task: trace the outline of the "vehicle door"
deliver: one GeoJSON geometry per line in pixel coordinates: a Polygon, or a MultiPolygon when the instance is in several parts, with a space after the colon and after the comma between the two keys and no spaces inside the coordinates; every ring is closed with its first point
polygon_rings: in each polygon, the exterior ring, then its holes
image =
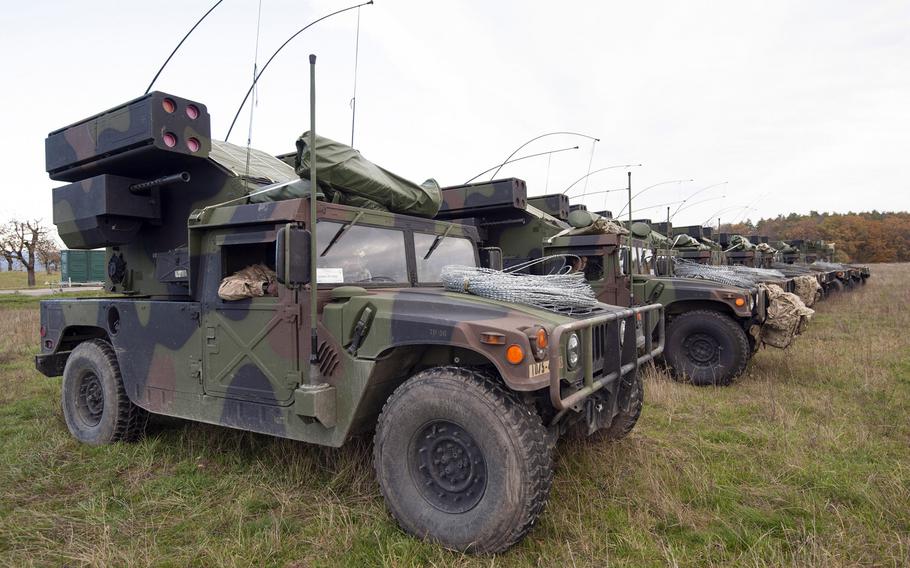
{"type": "Polygon", "coordinates": [[[290,405],[293,401],[294,391],[301,382],[300,358],[298,337],[301,311],[294,292],[281,285],[274,286],[275,294],[226,301],[218,296],[218,289],[223,279],[247,267],[261,264],[274,271],[276,229],[266,229],[214,232],[206,242],[204,259],[202,324],[203,330],[203,387],[207,395],[278,405],[290,405]]]}

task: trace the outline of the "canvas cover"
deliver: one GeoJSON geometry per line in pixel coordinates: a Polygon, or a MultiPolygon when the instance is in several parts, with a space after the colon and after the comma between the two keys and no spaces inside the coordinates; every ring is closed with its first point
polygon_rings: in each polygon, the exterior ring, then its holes
{"type": "Polygon", "coordinates": [[[803,302],[808,307],[812,307],[821,295],[822,288],[814,275],[803,275],[794,277],[794,282],[795,288],[794,292],[803,302]]]}
{"type": "MultiPolygon", "coordinates": [[[[419,185],[393,173],[367,160],[356,150],[344,144],[316,135],[316,176],[321,194],[330,201],[346,205],[431,218],[438,212],[441,202],[441,193],[438,183],[431,179],[419,185]]],[[[294,162],[296,175],[303,179],[309,179],[312,166],[312,153],[309,144],[309,133],[303,133],[297,141],[297,152],[294,162]]],[[[272,201],[306,196],[309,190],[308,186],[287,186],[280,190],[256,197],[260,200],[272,201]]]]}
{"type": "Polygon", "coordinates": [[[740,235],[733,235],[730,240],[730,247],[726,250],[733,251],[737,250],[742,251],[749,251],[755,249],[755,245],[750,242],[747,238],[740,235]]]}
{"type": "Polygon", "coordinates": [[[673,248],[684,248],[700,250],[708,250],[708,247],[690,236],[686,234],[680,234],[673,238],[673,248]]]}
{"type": "Polygon", "coordinates": [[[814,311],[806,306],[795,294],[786,292],[779,286],[772,284],[759,284],[760,289],[767,294],[769,301],[766,319],[763,326],[752,328],[759,330],[756,339],[760,343],[783,349],[789,346],[797,336],[805,330],[814,311]]]}

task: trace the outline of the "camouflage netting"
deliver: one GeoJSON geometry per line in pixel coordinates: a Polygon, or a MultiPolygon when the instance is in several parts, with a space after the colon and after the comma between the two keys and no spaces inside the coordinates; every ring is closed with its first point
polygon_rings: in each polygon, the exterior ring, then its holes
{"type": "Polygon", "coordinates": [[[761,243],[756,246],[756,250],[768,254],[774,254],[778,251],[767,243],[761,243]]]}
{"type": "Polygon", "coordinates": [[[768,299],[767,317],[763,325],[753,327],[753,335],[758,343],[768,345],[782,349],[788,347],[798,335],[804,331],[814,311],[806,306],[795,294],[788,293],[778,286],[773,284],[760,284],[760,290],[766,292],[768,299]]]}
{"type": "Polygon", "coordinates": [[[794,277],[795,288],[794,292],[803,302],[806,306],[811,308],[821,296],[822,292],[822,288],[817,279],[811,275],[801,275],[794,277]]]}
{"type": "Polygon", "coordinates": [[[577,229],[577,231],[571,234],[613,234],[628,235],[629,231],[614,220],[602,216],[598,216],[591,225],[582,229],[577,229]]]}
{"type": "Polygon", "coordinates": [[[222,300],[232,301],[255,297],[260,297],[267,294],[268,286],[275,282],[275,272],[263,264],[256,264],[245,268],[223,279],[218,290],[218,295],[222,300]]]}
{"type": "Polygon", "coordinates": [[[612,219],[593,213],[583,210],[575,210],[570,213],[569,218],[569,227],[562,230],[548,239],[549,243],[557,238],[565,236],[574,236],[604,234],[609,234],[628,235],[629,231],[618,222],[612,219]]]}
{"type": "Polygon", "coordinates": [[[753,288],[761,282],[786,279],[785,275],[776,270],[756,268],[737,265],[723,265],[719,266],[702,264],[681,258],[674,259],[676,276],[687,278],[698,278],[744,288],[753,288]]]}

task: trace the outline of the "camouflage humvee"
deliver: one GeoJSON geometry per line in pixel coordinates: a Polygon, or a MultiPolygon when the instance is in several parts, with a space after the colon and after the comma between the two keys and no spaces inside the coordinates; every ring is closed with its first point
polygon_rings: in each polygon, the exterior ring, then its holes
{"type": "MultiPolygon", "coordinates": [[[[870,273],[868,267],[860,267],[828,262],[834,250],[823,241],[808,241],[801,239],[795,239],[788,242],[781,241],[774,244],[779,252],[780,262],[784,265],[790,265],[799,269],[808,270],[816,274],[826,296],[835,295],[846,290],[852,289],[856,284],[864,284],[870,273]]],[[[776,265],[775,268],[780,269],[786,267],[776,265]]]]}
{"type": "MultiPolygon", "coordinates": [[[[659,304],[664,307],[667,320],[667,334],[664,358],[674,375],[700,385],[727,385],[743,371],[758,345],[756,339],[766,318],[767,298],[757,288],[747,289],[704,280],[673,277],[671,259],[678,251],[666,249],[668,240],[641,224],[633,224],[633,237],[614,233],[580,234],[569,224],[572,208],[559,200],[565,196],[528,198],[524,180],[510,179],[443,188],[443,204],[436,218],[462,221],[476,228],[484,246],[501,248],[504,265],[512,266],[550,255],[573,255],[579,259],[579,266],[602,302],[623,306],[659,304]]],[[[544,272],[560,267],[539,264],[534,269],[544,272]]]]}
{"type": "Polygon", "coordinates": [[[52,179],[72,182],[53,191],[54,220],[65,243],[72,248],[108,248],[108,289],[122,296],[41,302],[41,349],[35,367],[46,376],[62,376],[62,409],[71,434],[82,442],[96,445],[139,438],[149,412],[335,447],[360,434],[374,432],[374,464],[380,489],[394,518],[408,532],[459,550],[493,553],[507,548],[526,535],[543,509],[552,483],[552,447],[558,436],[568,433],[616,440],[631,431],[642,408],[642,387],[637,368],[662,352],[662,332],[637,347],[634,331],[639,320],[662,331],[661,306],[624,308],[599,304],[593,313],[575,316],[446,291],[440,283],[443,266],[479,264],[478,233],[471,226],[302,198],[250,203],[250,191],[302,183],[286,161],[210,139],[206,106],[175,96],[154,92],[50,134],[46,141],[47,170],[52,179]],[[278,286],[265,283],[254,297],[228,302],[217,294],[222,279],[251,264],[275,270],[278,286]],[[315,346],[309,336],[311,302],[318,304],[315,346]],[[311,263],[316,263],[317,283],[309,278],[311,263]],[[315,207],[316,225],[310,223],[311,207],[315,207]]]}

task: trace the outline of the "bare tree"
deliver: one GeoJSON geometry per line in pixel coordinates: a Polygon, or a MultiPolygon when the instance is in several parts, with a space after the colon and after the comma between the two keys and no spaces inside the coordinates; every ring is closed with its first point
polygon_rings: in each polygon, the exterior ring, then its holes
{"type": "Polygon", "coordinates": [[[36,254],[39,243],[48,234],[49,230],[40,219],[22,221],[13,219],[6,226],[7,237],[3,249],[10,252],[26,269],[28,286],[34,286],[36,282],[35,276],[36,254]]]}
{"type": "Polygon", "coordinates": [[[38,242],[34,252],[37,258],[44,267],[46,274],[50,274],[58,270],[60,265],[61,259],[60,249],[55,240],[50,234],[45,234],[38,242]]]}
{"type": "Polygon", "coordinates": [[[0,256],[7,262],[7,271],[13,271],[15,256],[12,250],[10,240],[10,234],[8,226],[0,226],[0,256]]]}

